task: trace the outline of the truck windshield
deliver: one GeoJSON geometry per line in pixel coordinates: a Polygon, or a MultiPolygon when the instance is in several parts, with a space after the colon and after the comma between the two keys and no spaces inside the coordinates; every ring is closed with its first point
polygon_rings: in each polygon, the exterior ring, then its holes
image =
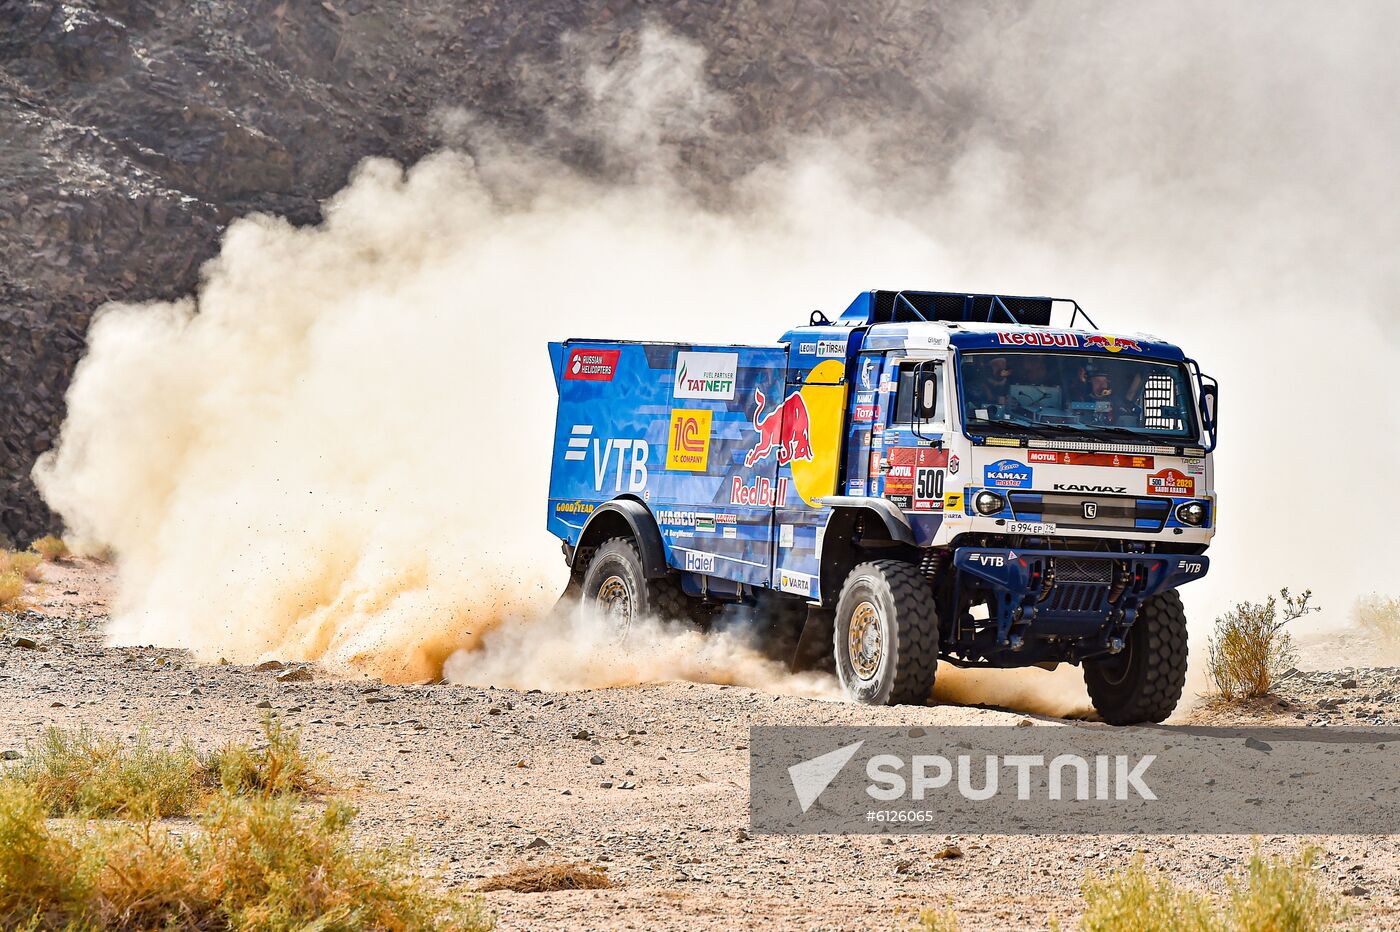
{"type": "Polygon", "coordinates": [[[1067,352],[990,350],[963,353],[960,366],[964,424],[969,431],[1003,435],[1085,437],[1107,440],[1136,435],[1149,442],[1196,440],[1195,420],[1190,407],[1191,393],[1185,368],[1180,363],[1067,352]]]}

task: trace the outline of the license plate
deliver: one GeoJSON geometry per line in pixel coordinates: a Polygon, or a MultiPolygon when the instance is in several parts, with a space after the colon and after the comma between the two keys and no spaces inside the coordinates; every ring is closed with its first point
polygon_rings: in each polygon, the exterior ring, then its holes
{"type": "Polygon", "coordinates": [[[1007,523],[1007,532],[1013,534],[1034,535],[1041,536],[1054,534],[1056,530],[1056,525],[1052,523],[1013,521],[1007,523]]]}

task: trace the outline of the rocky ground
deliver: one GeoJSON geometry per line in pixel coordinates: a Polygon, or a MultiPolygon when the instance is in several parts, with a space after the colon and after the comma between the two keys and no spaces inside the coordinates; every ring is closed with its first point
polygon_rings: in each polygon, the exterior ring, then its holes
{"type": "MultiPolygon", "coordinates": [[[[748,689],[690,684],[664,684],[560,694],[441,685],[392,686],[333,675],[302,665],[201,665],[176,650],[104,647],[101,633],[110,578],[99,564],[50,565],[26,612],[0,618],[0,749],[20,751],[49,724],[130,736],[142,729],[171,742],[187,737],[205,749],[232,738],[253,739],[269,710],[296,724],[362,809],[361,831],[386,840],[414,837],[428,867],[441,868],[447,883],[467,887],[517,865],[583,860],[606,867],[614,889],[539,894],[487,893],[503,929],[552,928],[724,929],[753,925],[802,929],[897,928],[923,907],[953,904],[969,929],[1043,928],[1052,914],[1070,925],[1077,913],[1079,880],[1086,874],[1124,866],[1138,853],[1190,886],[1220,892],[1251,852],[1250,838],[1223,836],[1081,836],[749,837],[747,830],[747,740],[752,724],[1057,724],[1058,719],[1011,710],[949,706],[874,708],[769,695],[748,689]],[[962,857],[938,857],[953,845],[962,857]]],[[[1233,713],[1203,708],[1204,721],[1243,720],[1316,725],[1395,723],[1396,668],[1297,673],[1286,680],[1277,706],[1233,713]]],[[[1321,845],[1318,877],[1350,904],[1363,928],[1393,928],[1400,920],[1400,845],[1396,837],[1275,837],[1259,839],[1266,852],[1292,853],[1306,840],[1321,845]]]]}

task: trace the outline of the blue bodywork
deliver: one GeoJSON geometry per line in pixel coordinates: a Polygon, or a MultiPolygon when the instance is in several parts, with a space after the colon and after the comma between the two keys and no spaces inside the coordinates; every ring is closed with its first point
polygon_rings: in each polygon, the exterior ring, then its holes
{"type": "MultiPolygon", "coordinates": [[[[950,569],[951,591],[942,589],[946,650],[979,662],[1016,666],[1041,660],[1040,649],[1024,649],[1031,637],[1077,642],[1055,658],[1076,660],[1116,648],[1146,598],[1204,575],[1209,561],[1197,553],[1161,553],[1134,542],[1110,551],[1051,548],[1049,540],[1029,538],[1013,549],[981,536],[951,534],[979,518],[1036,522],[1043,495],[1017,482],[1028,450],[1014,449],[973,477],[971,465],[957,477],[956,492],[943,487],[959,470],[953,448],[966,450],[969,440],[894,422],[896,351],[910,342],[910,328],[933,319],[966,322],[942,332],[954,368],[960,351],[1006,346],[1015,336],[977,325],[1028,314],[1039,338],[1117,353],[1115,338],[1048,327],[1051,299],[929,293],[866,292],[835,322],[815,315],[811,325],[792,329],[773,345],[703,345],[573,340],[548,347],[559,397],[546,524],[572,557],[593,517],[619,498],[636,502],[654,519],[664,564],[678,571],[687,593],[719,600],[744,599],[757,590],[774,589],[831,607],[843,576],[823,571],[823,542],[836,510],[869,501],[888,512],[889,538],[925,558],[930,577],[950,569]],[[971,497],[995,474],[1007,485],[1003,513],[975,515],[971,497]],[[969,604],[987,604],[990,620],[970,621],[969,604]]],[[[1190,499],[1141,494],[1133,500],[1138,532],[1172,534],[1185,530],[1174,509],[1190,499]]],[[[1173,345],[1140,338],[1126,342],[1143,356],[1195,366],[1173,345]]],[[[1200,498],[1213,524],[1213,498],[1200,498]]]]}

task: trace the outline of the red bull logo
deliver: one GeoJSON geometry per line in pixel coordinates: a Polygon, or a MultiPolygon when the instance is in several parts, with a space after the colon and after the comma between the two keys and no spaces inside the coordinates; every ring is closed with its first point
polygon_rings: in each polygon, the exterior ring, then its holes
{"type": "Polygon", "coordinates": [[[813,460],[810,438],[810,421],[808,409],[801,395],[795,392],[785,398],[781,404],[765,415],[766,398],[761,390],[755,389],[755,410],[752,423],[760,438],[745,456],[745,466],[750,468],[774,452],[780,465],[786,465],[795,460],[813,460]]]}
{"type": "Polygon", "coordinates": [[[1095,348],[1105,350],[1111,353],[1117,353],[1127,350],[1138,352],[1142,351],[1140,344],[1135,340],[1102,335],[1091,335],[1084,338],[1084,346],[1088,348],[1095,348]]]}

